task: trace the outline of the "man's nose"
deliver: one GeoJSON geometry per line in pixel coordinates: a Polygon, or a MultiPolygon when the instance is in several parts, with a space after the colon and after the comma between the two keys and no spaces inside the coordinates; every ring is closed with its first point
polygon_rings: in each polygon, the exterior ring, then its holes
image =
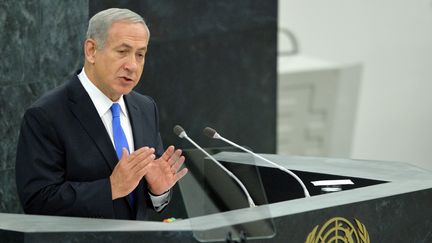
{"type": "Polygon", "coordinates": [[[130,55],[126,61],[124,65],[124,69],[130,71],[136,71],[138,67],[138,61],[136,59],[135,55],[130,55]]]}

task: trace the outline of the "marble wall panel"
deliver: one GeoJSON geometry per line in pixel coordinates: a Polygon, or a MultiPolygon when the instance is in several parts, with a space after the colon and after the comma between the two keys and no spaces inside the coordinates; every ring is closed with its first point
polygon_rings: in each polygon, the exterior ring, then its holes
{"type": "Polygon", "coordinates": [[[21,120],[25,110],[42,94],[67,80],[78,69],[82,67],[83,59],[82,48],[88,21],[88,0],[67,0],[63,1],[49,0],[2,0],[0,6],[0,57],[0,113],[0,212],[20,212],[20,207],[16,194],[14,172],[16,148],[21,120]]]}
{"type": "Polygon", "coordinates": [[[22,209],[18,199],[16,188],[15,177],[15,169],[7,169],[5,170],[0,170],[0,212],[11,213],[23,213],[22,209]]]}
{"type": "MultiPolygon", "coordinates": [[[[2,133],[3,137],[0,142],[0,170],[3,169],[10,169],[15,167],[15,159],[16,149],[18,138],[19,125],[15,123],[15,125],[10,127],[6,132],[2,133]]],[[[0,187],[2,186],[4,185],[0,185],[0,187]]]]}
{"type": "Polygon", "coordinates": [[[41,51],[39,57],[39,74],[42,82],[51,81],[63,82],[67,80],[78,70],[82,68],[84,62],[83,45],[87,29],[88,19],[88,0],[64,0],[60,1],[46,0],[40,0],[41,12],[41,20],[42,24],[39,27],[40,34],[39,37],[41,51]]]}
{"type": "Polygon", "coordinates": [[[0,134],[2,134],[2,138],[0,141],[0,169],[14,168],[16,149],[21,121],[24,111],[43,93],[55,87],[58,84],[54,82],[36,82],[32,83],[29,83],[17,85],[12,85],[0,86],[0,114],[5,114],[0,117],[0,134]]]}
{"type": "Polygon", "coordinates": [[[174,0],[146,0],[142,1],[124,0],[89,1],[90,11],[90,15],[107,8],[113,7],[128,8],[138,13],[144,17],[151,30],[152,36],[152,41],[168,40],[190,38],[195,36],[206,35],[218,32],[235,32],[265,25],[266,27],[270,23],[276,26],[277,5],[277,1],[243,0],[234,1],[224,0],[215,1],[207,0],[189,0],[186,2],[182,2],[174,0]]]}
{"type": "Polygon", "coordinates": [[[161,130],[165,144],[179,144],[183,147],[191,147],[188,143],[184,142],[172,134],[172,127],[176,124],[181,124],[188,132],[194,138],[203,146],[218,146],[219,144],[201,135],[202,129],[206,126],[214,127],[225,136],[232,139],[241,144],[247,145],[257,151],[273,153],[275,144],[274,136],[275,132],[275,72],[273,68],[277,64],[274,58],[276,50],[266,41],[267,35],[271,36],[275,33],[273,29],[268,30],[262,28],[257,30],[247,29],[242,31],[197,37],[192,40],[181,40],[165,42],[153,42],[150,48],[146,70],[141,84],[138,88],[141,92],[154,97],[159,106],[161,122],[161,130]]]}
{"type": "Polygon", "coordinates": [[[34,79],[34,76],[38,74],[38,68],[39,46],[36,38],[39,32],[38,27],[40,24],[39,18],[40,14],[40,9],[38,1],[34,1],[26,0],[22,1],[8,0],[4,0],[0,2],[0,56],[3,58],[0,58],[0,85],[24,83],[34,79]]]}

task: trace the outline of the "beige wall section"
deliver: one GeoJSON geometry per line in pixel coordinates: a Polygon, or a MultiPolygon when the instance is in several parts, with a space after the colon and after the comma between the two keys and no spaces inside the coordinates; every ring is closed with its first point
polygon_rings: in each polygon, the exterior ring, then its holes
{"type": "MultiPolygon", "coordinates": [[[[295,0],[279,0],[279,27],[286,27],[295,33],[299,40],[301,54],[341,63],[363,63],[363,74],[359,92],[358,109],[354,129],[351,154],[352,158],[410,162],[424,168],[432,169],[432,105],[432,0],[384,0],[380,1],[342,0],[311,1],[295,0]]],[[[279,49],[289,46],[287,38],[279,38],[279,49]]]]}

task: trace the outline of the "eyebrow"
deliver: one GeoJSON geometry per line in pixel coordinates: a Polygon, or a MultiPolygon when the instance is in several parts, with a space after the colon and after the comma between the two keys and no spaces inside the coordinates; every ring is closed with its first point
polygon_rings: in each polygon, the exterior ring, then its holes
{"type": "MultiPolygon", "coordinates": [[[[132,49],[133,47],[125,43],[123,43],[121,44],[115,48],[119,48],[126,47],[124,48],[132,49]]],[[[147,50],[147,47],[143,47],[138,49],[139,51],[143,51],[147,50]]]]}

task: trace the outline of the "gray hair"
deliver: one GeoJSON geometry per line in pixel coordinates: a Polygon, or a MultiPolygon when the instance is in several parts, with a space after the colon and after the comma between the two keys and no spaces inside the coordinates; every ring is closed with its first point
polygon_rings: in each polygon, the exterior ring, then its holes
{"type": "Polygon", "coordinates": [[[108,31],[112,24],[116,22],[121,22],[123,21],[133,23],[142,23],[146,28],[149,35],[150,33],[148,28],[144,20],[141,16],[134,12],[128,9],[112,8],[102,11],[96,14],[89,20],[89,24],[86,36],[87,39],[91,38],[95,40],[98,45],[98,50],[104,47],[108,35],[108,31]]]}

